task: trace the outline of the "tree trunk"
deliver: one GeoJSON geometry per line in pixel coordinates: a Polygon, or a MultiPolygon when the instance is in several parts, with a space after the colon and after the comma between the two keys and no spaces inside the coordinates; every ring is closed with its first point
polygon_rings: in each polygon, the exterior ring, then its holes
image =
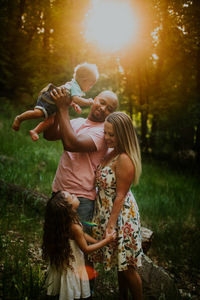
{"type": "Polygon", "coordinates": [[[51,12],[50,1],[48,0],[44,2],[45,6],[44,4],[43,13],[44,27],[43,42],[44,56],[46,56],[46,52],[48,52],[50,48],[50,16],[51,12]]]}
{"type": "Polygon", "coordinates": [[[12,201],[17,198],[21,198],[21,203],[24,203],[33,208],[40,213],[43,213],[44,208],[49,198],[45,195],[37,192],[33,190],[27,189],[20,186],[9,183],[6,182],[0,179],[0,196],[5,195],[9,201],[12,201]]]}
{"type": "Polygon", "coordinates": [[[137,72],[138,76],[139,94],[139,101],[141,109],[141,147],[143,151],[145,151],[147,147],[147,137],[146,139],[147,131],[147,115],[145,99],[143,91],[143,86],[141,76],[141,71],[139,66],[137,72]]]}
{"type": "MultiPolygon", "coordinates": [[[[45,195],[29,189],[24,188],[20,186],[8,183],[0,179],[0,196],[5,195],[7,196],[7,198],[10,202],[17,197],[21,197],[21,202],[35,209],[40,213],[44,214],[44,209],[49,198],[45,195]]],[[[147,253],[151,245],[152,240],[153,236],[153,232],[149,229],[141,226],[142,244],[143,250],[145,254],[147,253]]]]}
{"type": "MultiPolygon", "coordinates": [[[[196,84],[196,88],[198,100],[199,105],[200,107],[200,40],[198,44],[197,57],[197,69],[196,84]]],[[[195,149],[197,153],[197,162],[200,163],[200,111],[199,109],[198,120],[196,134],[196,136],[195,149]]]]}
{"type": "Polygon", "coordinates": [[[154,114],[152,120],[151,132],[150,141],[150,147],[152,150],[153,151],[156,146],[156,137],[158,125],[158,115],[156,114],[154,114]]]}
{"type": "Polygon", "coordinates": [[[20,30],[22,26],[22,17],[24,13],[25,5],[25,1],[27,0],[20,0],[19,9],[19,15],[17,21],[17,30],[20,30]]]}

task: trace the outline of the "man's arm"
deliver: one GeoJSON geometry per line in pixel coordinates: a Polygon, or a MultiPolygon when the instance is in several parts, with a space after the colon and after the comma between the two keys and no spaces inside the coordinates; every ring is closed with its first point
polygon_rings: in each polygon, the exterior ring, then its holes
{"type": "MultiPolygon", "coordinates": [[[[71,125],[70,120],[69,113],[68,109],[71,102],[70,98],[67,94],[65,89],[61,89],[57,90],[52,90],[51,95],[55,101],[56,104],[58,109],[57,116],[58,123],[59,125],[60,137],[62,140],[63,146],[66,151],[75,152],[92,152],[97,150],[96,146],[92,138],[88,135],[76,135],[71,125]]],[[[58,132],[57,130],[57,134],[58,136],[58,132]]]]}
{"type": "Polygon", "coordinates": [[[61,139],[60,129],[58,121],[58,117],[56,113],[55,115],[51,117],[53,121],[52,120],[52,125],[50,126],[44,131],[43,136],[46,140],[53,141],[61,139]]]}

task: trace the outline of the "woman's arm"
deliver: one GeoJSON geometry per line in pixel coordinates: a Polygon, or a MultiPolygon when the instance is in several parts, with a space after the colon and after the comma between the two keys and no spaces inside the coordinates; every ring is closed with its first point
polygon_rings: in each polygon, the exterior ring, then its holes
{"type": "Polygon", "coordinates": [[[81,250],[85,253],[90,253],[101,248],[109,243],[115,239],[116,235],[115,233],[107,234],[105,239],[98,241],[95,243],[91,245],[88,245],[86,239],[85,240],[85,235],[80,225],[76,224],[73,224],[72,227],[72,231],[74,238],[81,250]]]}
{"type": "Polygon", "coordinates": [[[117,186],[116,189],[116,196],[108,223],[107,224],[106,232],[111,233],[115,228],[116,223],[120,212],[122,208],[125,198],[128,192],[133,181],[134,175],[134,166],[131,160],[128,156],[127,154],[121,154],[118,159],[115,167],[116,179],[117,186]]]}

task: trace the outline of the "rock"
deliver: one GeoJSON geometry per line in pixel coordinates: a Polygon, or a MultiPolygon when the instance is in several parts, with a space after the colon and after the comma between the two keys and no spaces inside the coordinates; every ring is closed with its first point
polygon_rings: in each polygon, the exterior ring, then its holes
{"type": "Polygon", "coordinates": [[[176,286],[174,281],[164,269],[160,267],[153,263],[153,262],[148,256],[144,255],[144,257],[142,261],[142,267],[139,268],[138,271],[141,277],[143,285],[143,300],[177,300],[181,299],[180,293],[179,292],[176,286]]]}
{"type": "Polygon", "coordinates": [[[143,251],[146,255],[151,245],[152,240],[153,236],[153,231],[152,231],[149,229],[145,227],[141,227],[142,243],[142,245],[143,251]]]}
{"type": "Polygon", "coordinates": [[[197,154],[196,152],[191,149],[184,149],[186,150],[181,150],[177,152],[174,153],[172,157],[172,159],[173,161],[178,163],[183,166],[190,166],[190,165],[195,163],[196,162],[197,154]]]}

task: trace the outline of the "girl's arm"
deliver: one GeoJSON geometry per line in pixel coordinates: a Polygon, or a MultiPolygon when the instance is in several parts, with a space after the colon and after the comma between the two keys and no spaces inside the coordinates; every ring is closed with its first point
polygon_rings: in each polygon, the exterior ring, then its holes
{"type": "Polygon", "coordinates": [[[98,242],[99,241],[93,238],[93,237],[86,233],[84,233],[84,236],[86,240],[88,243],[92,243],[93,244],[98,242]]]}
{"type": "Polygon", "coordinates": [[[73,224],[71,228],[73,233],[74,238],[81,250],[85,253],[90,253],[101,248],[107,244],[115,239],[116,235],[115,233],[107,234],[105,239],[98,241],[95,243],[91,245],[88,245],[86,240],[85,235],[80,225],[76,224],[73,224]]]}
{"type": "Polygon", "coordinates": [[[115,167],[117,187],[116,190],[116,195],[110,217],[108,221],[106,231],[107,233],[111,233],[115,228],[116,223],[120,212],[122,208],[125,198],[128,192],[133,181],[134,175],[134,166],[131,160],[128,156],[128,155],[124,153],[120,155],[118,159],[115,167]]]}

